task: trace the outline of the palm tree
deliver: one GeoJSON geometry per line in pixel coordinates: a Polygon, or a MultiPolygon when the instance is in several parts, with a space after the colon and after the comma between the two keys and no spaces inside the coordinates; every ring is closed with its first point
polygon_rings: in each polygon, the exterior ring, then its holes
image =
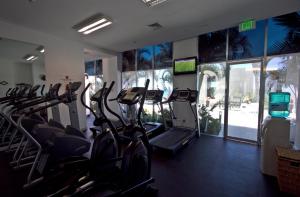
{"type": "Polygon", "coordinates": [[[272,18],[275,23],[275,24],[279,25],[288,30],[288,31],[284,40],[278,42],[273,44],[269,53],[270,55],[276,54],[289,53],[296,52],[300,51],[300,15],[297,11],[293,13],[276,17],[272,18]]]}
{"type": "Polygon", "coordinates": [[[223,31],[219,31],[205,34],[199,36],[198,42],[199,50],[199,58],[200,62],[208,62],[225,60],[226,56],[226,30],[221,30],[223,31]]]}
{"type": "Polygon", "coordinates": [[[152,46],[151,49],[148,47],[143,47],[145,48],[138,49],[138,67],[144,69],[151,69],[152,67],[152,61],[153,55],[152,50],[151,52],[152,46]],[[151,58],[149,59],[145,58],[146,56],[150,56],[151,58]]]}
{"type": "Polygon", "coordinates": [[[131,51],[127,51],[123,52],[122,67],[122,71],[129,71],[134,69],[135,65],[136,50],[129,50],[131,51]]]}
{"type": "Polygon", "coordinates": [[[172,43],[163,43],[155,46],[156,50],[154,51],[159,51],[159,53],[156,53],[154,59],[155,57],[155,67],[158,68],[167,67],[171,67],[172,61],[172,43]]]}
{"type": "Polygon", "coordinates": [[[253,49],[253,47],[249,41],[246,35],[243,35],[243,33],[239,32],[238,28],[231,28],[229,32],[229,59],[235,59],[248,58],[253,56],[252,52],[251,54],[251,49],[253,49]]]}

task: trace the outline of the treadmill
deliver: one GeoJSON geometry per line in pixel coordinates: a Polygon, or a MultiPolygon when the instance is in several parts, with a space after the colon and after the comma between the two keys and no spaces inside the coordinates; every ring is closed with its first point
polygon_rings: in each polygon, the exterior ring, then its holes
{"type": "Polygon", "coordinates": [[[199,131],[197,128],[197,120],[196,109],[192,106],[196,106],[196,102],[198,94],[198,91],[188,89],[184,90],[180,90],[174,89],[167,101],[166,101],[161,104],[168,104],[170,111],[170,115],[173,123],[173,127],[170,128],[165,132],[150,140],[150,144],[154,147],[160,149],[172,152],[174,154],[182,148],[192,140],[195,136],[199,137],[200,135],[199,131]],[[173,102],[180,102],[187,103],[190,107],[190,109],[194,117],[195,121],[195,128],[182,127],[178,127],[174,126],[174,124],[173,120],[176,119],[172,106],[173,102]]]}
{"type": "Polygon", "coordinates": [[[153,105],[157,105],[161,113],[163,123],[155,122],[149,122],[143,123],[144,128],[146,129],[146,133],[148,137],[148,138],[152,138],[164,132],[165,128],[165,122],[163,112],[163,106],[162,102],[163,94],[164,92],[161,90],[147,90],[145,100],[145,104],[143,105],[149,104],[153,105]]]}

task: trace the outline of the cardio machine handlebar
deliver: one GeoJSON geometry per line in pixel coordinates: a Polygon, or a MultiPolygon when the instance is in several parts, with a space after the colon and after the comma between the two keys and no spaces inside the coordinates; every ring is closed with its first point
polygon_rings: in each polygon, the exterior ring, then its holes
{"type": "Polygon", "coordinates": [[[80,99],[83,106],[90,110],[90,111],[95,117],[96,119],[97,117],[97,116],[95,112],[88,106],[86,104],[84,100],[84,97],[91,84],[90,82],[85,88],[82,93],[80,98],[82,99],[80,99]]]}

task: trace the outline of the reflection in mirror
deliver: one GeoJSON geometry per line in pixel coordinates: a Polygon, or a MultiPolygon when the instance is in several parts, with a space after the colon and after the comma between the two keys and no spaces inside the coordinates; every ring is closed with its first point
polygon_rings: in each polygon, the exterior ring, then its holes
{"type": "Polygon", "coordinates": [[[12,40],[4,38],[0,38],[0,92],[0,97],[4,97],[8,89],[16,86],[17,84],[24,83],[32,85],[41,85],[45,84],[46,77],[45,77],[44,54],[45,50],[43,46],[19,41],[12,40]]]}

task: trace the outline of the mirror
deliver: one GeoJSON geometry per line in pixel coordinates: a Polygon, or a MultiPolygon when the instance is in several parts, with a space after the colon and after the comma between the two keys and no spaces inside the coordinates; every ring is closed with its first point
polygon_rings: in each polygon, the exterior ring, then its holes
{"type": "Polygon", "coordinates": [[[5,96],[7,90],[16,86],[17,84],[24,83],[32,85],[40,85],[45,84],[46,76],[45,78],[45,73],[44,54],[45,50],[43,46],[35,44],[27,43],[19,41],[3,38],[0,37],[0,91],[0,97],[5,96]]]}

